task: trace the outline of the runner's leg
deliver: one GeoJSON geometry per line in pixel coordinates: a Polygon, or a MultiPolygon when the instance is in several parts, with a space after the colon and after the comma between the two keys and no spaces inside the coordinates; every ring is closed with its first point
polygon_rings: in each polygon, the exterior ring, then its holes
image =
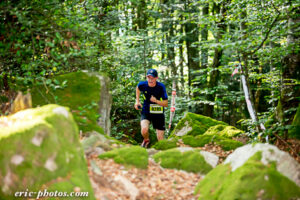
{"type": "Polygon", "coordinates": [[[143,119],[141,122],[141,133],[142,135],[145,140],[149,140],[149,129],[150,121],[146,119],[143,119]]]}
{"type": "Polygon", "coordinates": [[[156,132],[158,141],[165,139],[164,138],[164,130],[160,130],[156,129],[156,132]]]}

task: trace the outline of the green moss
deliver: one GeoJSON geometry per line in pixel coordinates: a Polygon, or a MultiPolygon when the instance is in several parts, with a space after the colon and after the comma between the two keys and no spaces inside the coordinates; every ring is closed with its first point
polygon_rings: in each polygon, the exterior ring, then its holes
{"type": "Polygon", "coordinates": [[[225,180],[227,179],[231,172],[231,168],[230,164],[225,164],[227,165],[220,164],[222,165],[218,165],[205,176],[205,178],[200,181],[195,188],[195,195],[200,193],[200,195],[199,199],[204,199],[217,200],[221,189],[225,180]]]}
{"type": "Polygon", "coordinates": [[[168,149],[170,150],[163,151],[156,154],[153,157],[156,162],[160,163],[161,166],[165,168],[177,169],[181,169],[190,172],[195,172],[195,173],[199,172],[205,174],[209,172],[212,168],[205,160],[203,156],[198,152],[200,151],[189,151],[183,152],[183,153],[176,149],[168,149]]]}
{"type": "Polygon", "coordinates": [[[239,199],[243,200],[254,199],[290,199],[300,197],[300,188],[293,182],[276,170],[276,166],[274,163],[270,165],[266,166],[260,162],[261,152],[257,152],[254,156],[249,159],[245,164],[234,171],[230,173],[230,164],[224,165],[220,165],[207,174],[205,178],[199,182],[195,189],[195,194],[200,193],[199,200],[209,199],[213,200],[222,199],[232,200],[239,199]]]}
{"type": "Polygon", "coordinates": [[[175,136],[177,132],[178,132],[183,128],[187,126],[192,127],[192,130],[188,131],[187,135],[191,135],[195,136],[197,135],[201,135],[205,133],[209,127],[214,126],[219,124],[224,125],[229,125],[224,122],[213,119],[212,118],[197,114],[191,113],[187,113],[183,119],[182,118],[172,132],[171,137],[175,136]]]}
{"type": "Polygon", "coordinates": [[[79,129],[85,132],[94,130],[98,132],[103,133],[103,129],[97,125],[97,121],[99,116],[98,113],[99,108],[98,103],[100,100],[100,89],[101,91],[100,81],[97,76],[82,72],[75,72],[58,76],[52,79],[62,83],[67,80],[67,87],[58,89],[45,88],[43,85],[32,88],[32,94],[33,106],[38,106],[47,104],[51,103],[55,103],[60,105],[69,107],[74,115],[75,120],[79,126],[79,129]]]}
{"type": "Polygon", "coordinates": [[[181,164],[182,154],[179,150],[175,149],[170,149],[165,151],[159,152],[153,155],[153,157],[155,161],[160,163],[161,166],[165,168],[180,169],[181,164]]]}
{"type": "Polygon", "coordinates": [[[229,139],[224,138],[224,139],[217,140],[216,143],[217,144],[221,146],[223,150],[227,151],[236,149],[237,148],[243,146],[243,143],[235,140],[229,139]]]}
{"type": "Polygon", "coordinates": [[[158,141],[155,145],[151,146],[154,148],[158,150],[165,150],[177,147],[177,143],[178,139],[177,139],[173,138],[175,139],[170,139],[166,140],[166,139],[158,141]]]}
{"type": "Polygon", "coordinates": [[[212,169],[211,165],[207,164],[204,158],[199,152],[200,151],[188,151],[183,153],[182,152],[182,156],[181,169],[189,172],[193,172],[195,173],[199,172],[203,174],[207,174],[212,169]]]}
{"type": "Polygon", "coordinates": [[[0,184],[1,188],[5,188],[4,177],[10,172],[14,177],[13,182],[6,191],[0,189],[0,199],[13,199],[13,193],[16,191],[24,191],[24,188],[28,188],[29,191],[38,191],[46,184],[48,191],[59,191],[63,188],[65,192],[72,192],[75,186],[81,188],[81,191],[89,192],[90,199],[94,199],[93,195],[93,191],[87,175],[87,167],[82,148],[79,141],[78,134],[78,128],[67,108],[58,107],[57,105],[48,105],[39,108],[24,110],[6,118],[0,118],[0,121],[9,121],[13,125],[4,125],[1,122],[0,137],[0,144],[1,148],[0,155],[0,184]],[[45,164],[51,157],[57,167],[53,172],[45,168],[45,164]],[[23,156],[24,161],[17,165],[12,163],[11,160],[15,155],[23,156]],[[38,141],[41,140],[40,146],[34,141],[38,141]],[[54,110],[58,108],[58,115],[54,110]],[[68,114],[67,118],[64,114],[68,114]]]}
{"type": "Polygon", "coordinates": [[[195,136],[185,135],[187,136],[183,136],[182,139],[184,143],[184,144],[188,145],[192,147],[202,147],[206,144],[213,142],[214,136],[208,135],[202,135],[194,137],[195,136]]]}
{"type": "Polygon", "coordinates": [[[208,144],[214,142],[222,147],[222,149],[226,151],[235,149],[241,146],[243,146],[243,143],[230,139],[216,135],[200,135],[195,137],[187,135],[182,137],[184,144],[194,147],[202,147],[206,144],[208,144]]]}
{"type": "Polygon", "coordinates": [[[204,134],[207,135],[219,135],[219,136],[231,138],[240,135],[242,132],[243,134],[243,131],[236,128],[237,127],[221,125],[217,125],[209,128],[204,134]]]}
{"type": "Polygon", "coordinates": [[[148,155],[147,150],[138,146],[133,146],[131,147],[125,147],[113,150],[100,155],[99,158],[104,159],[113,158],[116,163],[124,164],[127,165],[131,165],[135,166],[139,168],[146,169],[148,165],[148,155]]]}
{"type": "Polygon", "coordinates": [[[295,138],[300,139],[300,103],[298,107],[298,108],[293,120],[292,124],[292,128],[288,130],[288,133],[291,138],[295,138]]]}

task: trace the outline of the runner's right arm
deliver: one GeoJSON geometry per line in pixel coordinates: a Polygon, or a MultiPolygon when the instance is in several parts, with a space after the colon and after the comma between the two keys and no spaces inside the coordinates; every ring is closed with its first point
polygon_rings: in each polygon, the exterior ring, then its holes
{"type": "Polygon", "coordinates": [[[140,102],[140,91],[138,87],[136,87],[136,101],[134,106],[136,110],[139,110],[138,106],[139,108],[139,106],[142,107],[141,103],[140,102]]]}

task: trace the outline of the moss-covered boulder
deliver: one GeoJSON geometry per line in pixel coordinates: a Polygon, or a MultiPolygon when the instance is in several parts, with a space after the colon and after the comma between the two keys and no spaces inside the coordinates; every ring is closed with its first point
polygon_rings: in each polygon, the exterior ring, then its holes
{"type": "MultiPolygon", "coordinates": [[[[51,103],[60,104],[58,105],[66,106],[70,108],[79,127],[84,133],[90,131],[94,130],[100,133],[105,133],[109,134],[110,124],[109,116],[111,105],[111,98],[108,89],[108,81],[97,73],[79,72],[75,72],[57,76],[52,79],[52,83],[57,85],[60,87],[51,87],[43,85],[34,87],[31,92],[32,96],[33,106],[39,106],[51,103]]],[[[51,85],[51,80],[49,84],[51,85]]]]}
{"type": "Polygon", "coordinates": [[[165,150],[177,147],[177,145],[178,139],[174,138],[169,138],[171,139],[167,139],[161,140],[156,143],[154,143],[156,144],[151,147],[154,148],[157,150],[165,150]]]}
{"type": "Polygon", "coordinates": [[[223,150],[227,151],[236,149],[237,148],[243,146],[243,143],[235,140],[224,137],[217,135],[202,135],[194,136],[186,135],[182,137],[182,141],[185,142],[183,143],[192,147],[203,147],[205,144],[214,143],[221,146],[223,150]]]}
{"type": "Polygon", "coordinates": [[[219,165],[207,174],[205,178],[199,182],[195,189],[195,193],[200,195],[199,200],[210,199],[212,200],[223,199],[233,200],[238,199],[244,200],[253,199],[279,199],[296,199],[300,198],[300,183],[298,182],[300,170],[298,163],[286,153],[278,150],[275,146],[263,144],[257,144],[255,145],[246,145],[238,149],[227,158],[223,164],[219,165]]]}
{"type": "Polygon", "coordinates": [[[222,125],[217,125],[209,128],[204,134],[205,135],[218,135],[224,137],[231,138],[239,135],[245,132],[241,130],[236,128],[237,127],[222,125]]]}
{"type": "Polygon", "coordinates": [[[181,148],[173,148],[175,149],[171,149],[164,151],[159,152],[154,155],[153,156],[155,162],[160,163],[161,166],[165,168],[178,169],[185,170],[185,171],[205,174],[209,172],[212,168],[210,164],[206,162],[205,157],[201,154],[199,150],[190,149],[182,151],[181,148]]]}
{"type": "Polygon", "coordinates": [[[190,135],[196,136],[197,135],[201,135],[205,133],[210,127],[217,125],[229,125],[224,122],[213,119],[212,118],[197,114],[191,113],[187,113],[178,123],[177,125],[172,132],[171,137],[177,136],[190,135]]]}
{"type": "Polygon", "coordinates": [[[105,151],[109,151],[113,149],[113,145],[115,147],[122,147],[126,145],[126,144],[110,136],[101,134],[95,131],[91,132],[86,133],[85,137],[81,140],[81,143],[85,152],[89,152],[94,150],[92,149],[99,147],[103,149],[105,151]]]}
{"type": "Polygon", "coordinates": [[[259,157],[261,156],[259,152],[241,166],[231,173],[231,169],[230,164],[221,164],[207,174],[205,178],[199,182],[195,189],[195,194],[200,193],[199,200],[207,200],[205,199],[216,200],[220,199],[235,200],[237,199],[242,200],[256,199],[267,200],[272,199],[276,200],[287,199],[295,199],[300,197],[300,188],[293,182],[276,170],[276,164],[267,165],[261,164],[259,157]]]}
{"type": "Polygon", "coordinates": [[[79,141],[78,132],[78,128],[73,119],[72,115],[67,108],[56,105],[48,105],[38,108],[24,110],[10,116],[0,118],[0,144],[1,148],[0,155],[0,184],[1,188],[0,193],[0,199],[14,199],[15,192],[20,191],[40,191],[38,190],[73,192],[79,188],[83,192],[89,192],[89,199],[94,199],[93,191],[89,180],[87,167],[82,148],[79,141]]]}
{"type": "Polygon", "coordinates": [[[289,129],[288,133],[290,137],[300,139],[300,103],[298,107],[298,108],[293,120],[292,124],[292,128],[290,129],[289,129]]]}
{"type": "Polygon", "coordinates": [[[103,159],[107,159],[111,158],[114,159],[115,162],[118,163],[126,165],[131,165],[139,168],[146,169],[148,165],[148,155],[147,150],[138,146],[132,146],[130,147],[124,147],[112,150],[113,151],[109,151],[99,156],[99,158],[103,159]]]}

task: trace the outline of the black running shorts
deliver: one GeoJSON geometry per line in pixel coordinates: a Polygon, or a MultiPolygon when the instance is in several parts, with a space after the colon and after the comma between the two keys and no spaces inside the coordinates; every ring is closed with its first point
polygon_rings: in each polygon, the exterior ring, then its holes
{"type": "Polygon", "coordinates": [[[141,121],[145,119],[149,120],[152,124],[154,129],[163,130],[165,130],[165,115],[163,114],[149,114],[151,113],[147,114],[143,113],[141,115],[141,121]]]}

